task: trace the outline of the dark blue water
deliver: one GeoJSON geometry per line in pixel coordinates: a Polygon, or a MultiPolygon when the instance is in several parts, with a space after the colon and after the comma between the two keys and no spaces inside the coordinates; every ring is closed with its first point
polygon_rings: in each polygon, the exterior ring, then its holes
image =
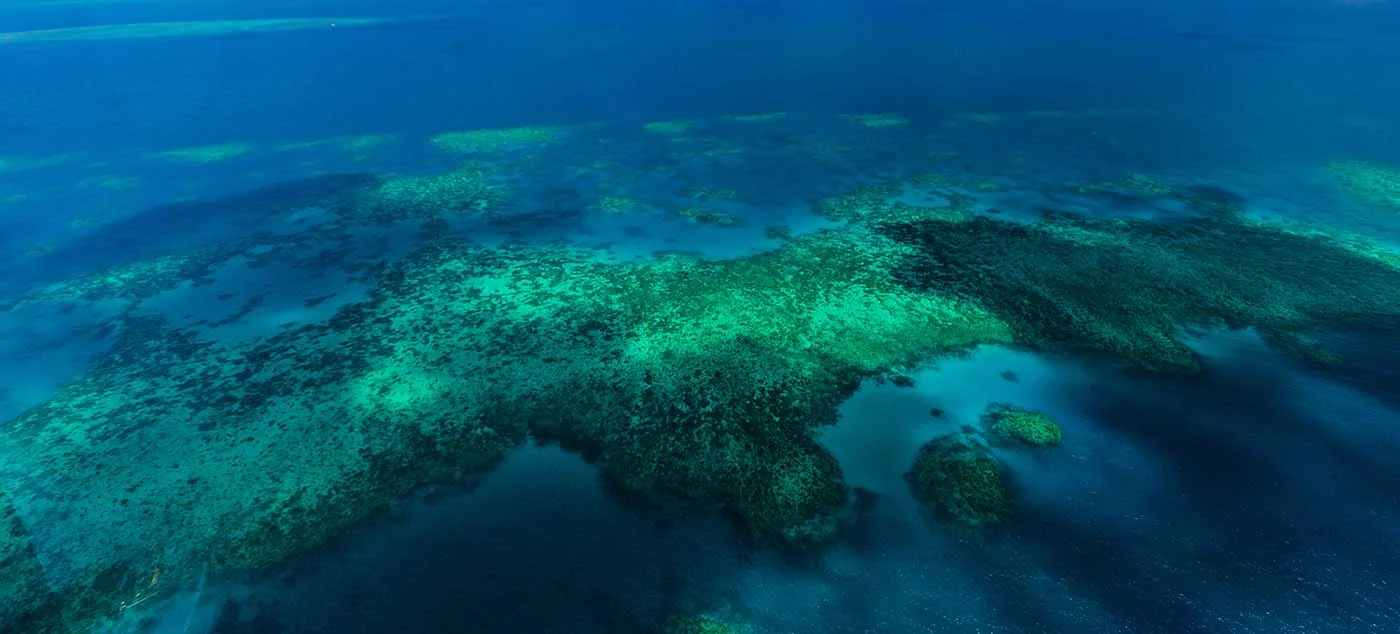
{"type": "Polygon", "coordinates": [[[1087,107],[1199,108],[1234,121],[1265,125],[1319,111],[1378,116],[1396,111],[1391,20],[1395,9],[1383,4],[1356,11],[1321,1],[1203,3],[1162,7],[1147,2],[1061,7],[1034,3],[942,4],[886,1],[863,7],[843,2],[789,4],[760,2],[607,4],[546,2],[516,6],[504,3],[309,3],[268,8],[246,3],[143,3],[85,6],[37,4],[35,10],[6,9],[5,30],[144,21],[367,15],[406,20],[350,32],[324,28],[265,35],[5,47],[5,136],[7,147],[50,152],[197,145],[224,140],[233,130],[241,140],[265,140],[394,130],[406,133],[552,122],[670,118],[749,111],[815,110],[845,112],[940,108],[979,110],[1087,107]]]}
{"type": "MultiPolygon", "coordinates": [[[[527,126],[593,126],[508,168],[521,200],[506,219],[453,218],[445,230],[482,244],[584,245],[610,261],[633,262],[676,251],[727,260],[782,247],[766,226],[808,235],[834,225],[810,212],[814,201],[882,178],[916,174],[932,152],[956,151],[959,177],[999,186],[978,192],[977,212],[1032,223],[1047,207],[1100,216],[1172,219],[1183,210],[1157,200],[1092,198],[1064,185],[1146,174],[1173,182],[1208,183],[1242,195],[1247,216],[1323,224],[1396,245],[1400,218],[1393,208],[1349,199],[1325,168],[1338,159],[1400,165],[1400,3],[1314,0],[1079,3],[878,1],[567,2],[563,1],[52,2],[13,0],[0,9],[0,419],[17,418],[93,370],[120,338],[110,319],[158,316],[220,345],[242,346],[291,327],[322,324],[376,291],[342,263],[397,260],[424,243],[420,226],[363,224],[337,236],[334,267],[308,245],[304,259],[253,265],[247,252],[141,299],[74,297],[63,282],[192,250],[303,232],[330,213],[297,205],[371,181],[444,173],[462,162],[431,142],[442,132],[527,126]],[[616,192],[651,201],[675,198],[678,183],[734,188],[740,200],[717,205],[741,220],[736,229],[696,225],[657,210],[614,218],[589,206],[616,192]],[[743,158],[676,158],[673,143],[638,126],[680,119],[700,120],[698,136],[746,148],[743,158]],[[302,18],[293,28],[192,34],[199,23],[302,18]],[[121,28],[83,39],[72,28],[187,21],[146,38],[121,28]],[[851,128],[843,114],[898,113],[909,123],[888,130],[851,128]],[[776,112],[791,114],[754,132],[722,117],[776,112]]],[[[829,549],[795,555],[752,540],[713,509],[673,500],[648,506],[616,495],[593,464],[554,445],[518,447],[489,475],[422,491],[273,569],[225,578],[187,565],[179,585],[109,619],[71,619],[76,632],[652,632],[678,606],[721,614],[743,632],[1396,632],[1400,543],[1400,337],[1391,329],[1316,332],[1348,361],[1339,368],[1315,368],[1266,347],[1254,332],[1204,331],[1190,341],[1205,362],[1198,377],[1145,376],[1111,361],[993,346],[911,368],[914,390],[868,381],[843,405],[841,422],[818,433],[851,484],[869,493],[858,524],[829,549]],[[901,478],[923,442],[974,423],[988,404],[1007,400],[1050,413],[1065,428],[1065,446],[1049,452],[998,452],[1013,473],[1020,514],[1011,527],[981,532],[930,520],[901,478]]],[[[70,565],[161,547],[142,543],[67,548],[106,525],[23,526],[52,590],[69,582],[70,565]]],[[[50,485],[51,500],[83,501],[57,474],[33,466],[27,437],[0,442],[0,494],[50,485]]]]}

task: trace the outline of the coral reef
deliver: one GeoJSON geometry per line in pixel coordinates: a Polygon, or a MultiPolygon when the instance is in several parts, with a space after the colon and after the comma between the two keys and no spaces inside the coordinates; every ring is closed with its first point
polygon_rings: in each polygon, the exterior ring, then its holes
{"type": "Polygon", "coordinates": [[[998,445],[1045,447],[1059,445],[1062,440],[1062,429],[1044,414],[1003,403],[990,404],[981,419],[982,429],[968,427],[962,432],[934,438],[921,447],[914,463],[904,476],[916,499],[939,514],[962,524],[975,527],[992,525],[1007,521],[1016,510],[1009,482],[1009,470],[987,444],[988,440],[998,445]]]}
{"type": "Polygon", "coordinates": [[[1006,443],[1017,443],[1037,447],[1045,447],[1059,445],[1062,441],[1062,430],[1055,422],[1043,413],[1028,410],[1007,404],[1000,403],[989,406],[982,418],[982,422],[987,431],[998,441],[1006,443]]]}
{"type": "Polygon", "coordinates": [[[466,213],[488,215],[498,209],[509,196],[505,185],[482,163],[470,160],[451,172],[420,176],[385,179],[374,192],[367,192],[364,200],[349,209],[353,213],[363,213],[368,220],[385,224],[410,220],[428,220],[466,213]]]}
{"type": "Polygon", "coordinates": [[[733,226],[739,224],[739,218],[731,214],[709,211],[696,207],[685,207],[680,209],[677,213],[691,222],[719,226],[733,226]]]}
{"type": "Polygon", "coordinates": [[[852,115],[849,118],[862,126],[869,128],[883,128],[904,126],[908,125],[909,120],[902,115],[891,113],[873,113],[869,114],[852,115]]]}
{"type": "Polygon", "coordinates": [[[568,128],[543,126],[528,126],[524,127],[501,129],[485,129],[444,133],[433,137],[432,143],[441,150],[448,153],[465,155],[489,153],[535,147],[556,141],[567,134],[568,128]]]}
{"type": "Polygon", "coordinates": [[[724,620],[706,615],[685,615],[672,618],[667,622],[663,631],[667,634],[738,634],[749,631],[748,628],[741,627],[724,620]]]}
{"type": "Polygon", "coordinates": [[[982,526],[1001,523],[1013,512],[1013,500],[1007,481],[1006,470],[986,446],[967,436],[954,434],[934,439],[922,446],[913,465],[904,477],[909,483],[916,499],[958,522],[970,526],[982,526]]]}
{"type": "Polygon", "coordinates": [[[225,144],[185,148],[165,151],[151,155],[152,157],[171,161],[203,164],[221,162],[241,157],[249,153],[254,149],[253,145],[245,143],[229,143],[225,144]]]}
{"type": "Polygon", "coordinates": [[[369,301],[345,307],[327,323],[296,328],[243,344],[216,344],[152,318],[128,318],[119,343],[86,374],[5,428],[2,439],[20,459],[8,462],[33,488],[15,492],[34,524],[54,534],[79,534],[88,526],[104,526],[103,533],[45,556],[94,563],[134,549],[151,554],[137,566],[230,573],[264,568],[318,545],[422,484],[484,472],[530,433],[596,456],[609,476],[626,489],[677,494],[719,505],[757,534],[797,545],[829,539],[847,508],[848,492],[833,458],[811,438],[812,428],[835,420],[837,408],[864,375],[948,349],[1009,338],[1004,325],[970,302],[904,289],[883,273],[902,247],[866,231],[804,236],[779,252],[713,264],[674,257],[645,265],[603,265],[585,251],[517,247],[491,251],[443,240],[374,273],[379,286],[369,301]],[[73,496],[45,496],[43,474],[56,474],[73,496]]]}
{"type": "Polygon", "coordinates": [[[1264,329],[1260,334],[1262,340],[1272,348],[1295,359],[1304,364],[1320,368],[1335,368],[1344,364],[1342,355],[1313,338],[1303,334],[1264,329]]]}
{"type": "MultiPolygon", "coordinates": [[[[922,220],[939,220],[955,222],[972,218],[968,211],[973,200],[965,195],[947,194],[948,203],[940,206],[917,206],[894,200],[904,193],[907,183],[892,181],[862,187],[848,193],[823,199],[817,205],[817,213],[830,220],[849,222],[910,222],[922,220]]],[[[921,181],[929,180],[929,175],[922,175],[921,181]]],[[[926,183],[919,186],[931,186],[926,183]]]]}
{"type": "Polygon", "coordinates": [[[638,207],[638,203],[635,199],[624,196],[605,196],[598,201],[597,206],[605,213],[615,215],[623,215],[632,212],[638,207]]]}
{"type": "Polygon", "coordinates": [[[777,121],[786,117],[788,113],[779,112],[774,113],[757,114],[741,115],[734,115],[727,117],[727,120],[745,123],[763,123],[777,121]]]}
{"type": "Polygon", "coordinates": [[[672,120],[668,121],[660,121],[647,123],[641,127],[648,132],[663,135],[680,137],[693,128],[698,123],[693,120],[672,120]]]}
{"type": "MultiPolygon", "coordinates": [[[[1276,347],[1312,350],[1299,333],[1325,327],[1400,322],[1400,256],[1377,245],[1239,219],[1240,200],[1213,190],[1192,191],[1204,218],[1162,223],[1049,215],[1036,222],[1008,222],[973,215],[966,194],[936,208],[900,203],[910,184],[891,179],[824,200],[815,211],[841,227],[812,233],[770,230],[780,244],[770,252],[720,262],[670,255],[642,263],[609,264],[585,248],[513,244],[490,250],[427,230],[411,255],[391,263],[341,262],[353,235],[386,223],[439,227],[455,214],[491,214],[535,182],[514,178],[516,166],[495,157],[443,174],[390,179],[359,176],[273,205],[254,200],[249,222],[305,207],[325,213],[293,234],[255,237],[147,258],[50,287],[24,301],[141,300],[237,257],[352,269],[374,288],[366,300],[343,307],[327,321],[234,342],[213,341],[138,310],[122,314],[116,345],[85,373],[0,430],[0,528],[0,626],[55,632],[180,586],[189,570],[233,575],[264,569],[322,544],[425,484],[480,477],[528,437],[556,442],[594,459],[617,489],[642,495],[680,496],[718,507],[758,537],[798,547],[829,540],[846,516],[853,497],[833,457],[813,437],[862,381],[977,345],[1016,343],[1042,350],[1092,350],[1153,370],[1187,373],[1198,366],[1179,329],[1198,324],[1259,329],[1276,347]],[[61,566],[66,585],[52,585],[53,566],[61,566]]],[[[1010,517],[1013,502],[1006,471],[981,439],[961,434],[925,444],[907,476],[917,498],[965,524],[988,525],[1010,517]]],[[[439,137],[445,149],[472,153],[571,142],[556,128],[439,137]]],[[[1058,428],[1028,412],[1005,406],[989,413],[992,434],[1035,445],[1054,444],[1058,428]]],[[[646,200],[702,199],[717,207],[733,196],[728,189],[699,189],[663,170],[627,187],[646,200]]],[[[681,142],[707,170],[747,150],[725,138],[681,142]]],[[[577,204],[621,212],[636,203],[589,193],[577,204]]],[[[811,147],[780,143],[809,165],[811,147]]]]}
{"type": "Polygon", "coordinates": [[[919,249],[892,272],[907,287],[967,298],[989,307],[996,316],[1012,325],[1018,342],[1044,349],[1090,349],[1117,355],[1145,368],[1173,372],[1195,372],[1198,360],[1179,337],[1179,329],[1193,324],[1267,328],[1287,332],[1318,326],[1395,323],[1400,316],[1400,269],[1332,243],[1261,225],[1212,218],[1168,224],[1118,220],[1103,221],[1059,215],[1033,226],[980,218],[956,222],[937,220],[880,224],[879,232],[919,249]]]}
{"type": "Polygon", "coordinates": [[[1341,184],[1362,200],[1394,210],[1400,211],[1400,167],[1355,160],[1341,160],[1332,162],[1327,166],[1341,184]]]}

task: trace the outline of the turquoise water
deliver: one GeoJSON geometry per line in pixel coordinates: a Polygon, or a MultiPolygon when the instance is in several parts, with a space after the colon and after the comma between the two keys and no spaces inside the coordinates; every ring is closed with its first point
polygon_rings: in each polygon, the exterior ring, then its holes
{"type": "Polygon", "coordinates": [[[1031,3],[829,2],[334,2],[24,2],[0,7],[0,514],[0,632],[1393,632],[1400,623],[1392,596],[1400,565],[1400,392],[1400,6],[1392,2],[1031,3]],[[1009,434],[1001,411],[1041,414],[1058,439],[1043,447],[1009,434]]]}

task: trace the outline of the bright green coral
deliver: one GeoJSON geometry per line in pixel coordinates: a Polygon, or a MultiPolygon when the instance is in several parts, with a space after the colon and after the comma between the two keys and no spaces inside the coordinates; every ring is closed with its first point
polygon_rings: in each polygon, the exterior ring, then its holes
{"type": "Polygon", "coordinates": [[[702,351],[740,335],[770,345],[792,359],[811,360],[823,357],[870,372],[892,365],[908,365],[937,351],[962,348],[976,343],[1010,341],[1009,327],[972,300],[907,289],[888,273],[909,251],[897,243],[864,229],[801,236],[777,251],[726,262],[702,263],[679,259],[661,261],[647,268],[637,288],[649,291],[635,300],[651,307],[652,320],[666,327],[640,331],[628,345],[639,354],[702,351]]]}
{"type": "Polygon", "coordinates": [[[1019,443],[1035,447],[1044,447],[1058,445],[1062,442],[1063,433],[1059,425],[1045,414],[1006,404],[992,404],[983,416],[983,424],[994,437],[1003,442],[1019,443]]]}

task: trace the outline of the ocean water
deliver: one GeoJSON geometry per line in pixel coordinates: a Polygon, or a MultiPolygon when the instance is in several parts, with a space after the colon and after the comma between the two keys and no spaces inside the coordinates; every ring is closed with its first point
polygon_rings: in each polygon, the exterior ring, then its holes
{"type": "Polygon", "coordinates": [[[11,0],[0,7],[0,578],[0,632],[220,633],[407,632],[903,633],[1396,632],[1400,626],[1400,146],[1400,3],[1390,0],[960,3],[905,0],[594,2],[11,0]],[[1050,422],[1051,443],[1009,437],[1007,410],[1050,422]]]}

